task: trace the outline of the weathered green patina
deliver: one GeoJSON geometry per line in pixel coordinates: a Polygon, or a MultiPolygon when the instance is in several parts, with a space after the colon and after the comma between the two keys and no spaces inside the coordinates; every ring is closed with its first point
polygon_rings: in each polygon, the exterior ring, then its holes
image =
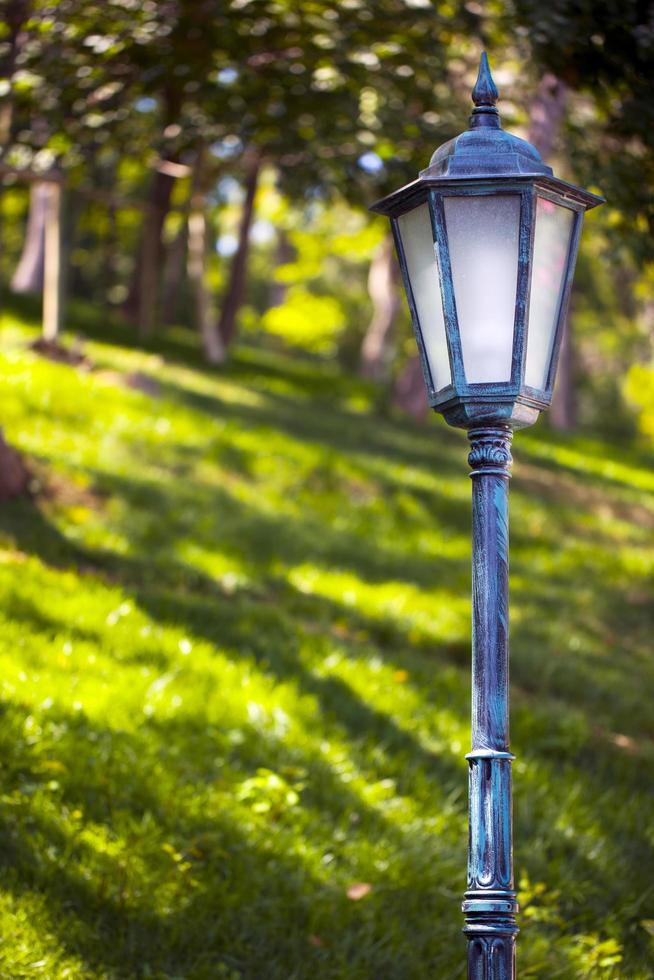
{"type": "MultiPolygon", "coordinates": [[[[602,203],[603,199],[554,176],[532,145],[502,129],[496,104],[498,93],[484,52],[472,96],[474,105],[468,130],[439,148],[416,180],[378,202],[371,210],[390,216],[430,403],[453,426],[467,428],[471,445],[469,457],[473,487],[472,750],[469,754],[469,832],[468,885],[463,906],[468,944],[468,980],[515,980],[516,904],[513,875],[511,754],[509,747],[508,550],[508,487],[512,430],[532,424],[551,401],[558,356],[585,211],[602,203]],[[452,275],[451,234],[446,215],[448,199],[471,197],[519,201],[515,278],[516,285],[509,376],[474,383],[467,376],[458,306],[464,298],[452,275]],[[416,267],[407,260],[407,246],[416,249],[400,219],[424,205],[428,206],[436,264],[429,254],[418,267],[423,278],[430,261],[439,284],[433,295],[442,302],[442,321],[449,364],[436,370],[433,341],[427,337],[424,304],[419,311],[416,267]],[[569,230],[554,264],[556,272],[549,282],[535,253],[538,209],[562,208],[569,230]],[[546,297],[551,306],[548,335],[541,348],[543,363],[537,388],[527,370],[530,314],[535,268],[542,274],[536,299],[546,297]]],[[[465,288],[480,288],[472,268],[465,288]]],[[[480,223],[480,238],[492,230],[480,223]]],[[[486,336],[483,341],[492,349],[494,338],[486,336]]],[[[545,234],[545,258],[550,241],[545,234]]]]}

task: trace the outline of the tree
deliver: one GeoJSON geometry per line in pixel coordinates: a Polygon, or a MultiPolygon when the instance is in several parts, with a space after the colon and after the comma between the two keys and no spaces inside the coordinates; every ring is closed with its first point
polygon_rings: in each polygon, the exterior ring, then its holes
{"type": "Polygon", "coordinates": [[[0,117],[4,163],[33,181],[43,172],[45,182],[32,182],[29,217],[23,252],[12,284],[17,292],[44,290],[44,333],[47,341],[53,341],[60,327],[64,274],[61,195],[62,182],[78,183],[105,141],[123,125],[125,118],[119,96],[124,88],[116,62],[122,36],[143,26],[143,14],[131,14],[124,5],[92,3],[77,5],[67,0],[57,5],[41,0],[30,3],[14,0],[8,4],[8,39],[2,47],[7,89],[0,117]]]}
{"type": "Polygon", "coordinates": [[[172,193],[175,178],[167,165],[172,161],[163,157],[152,176],[149,197],[145,211],[140,242],[130,291],[124,307],[125,313],[136,321],[141,338],[147,338],[154,332],[158,317],[160,278],[159,271],[163,265],[164,255],[162,236],[165,221],[170,209],[172,193]]]}
{"type": "Polygon", "coordinates": [[[196,158],[193,173],[190,208],[188,219],[188,274],[194,306],[196,323],[201,338],[203,350],[208,363],[215,365],[223,363],[225,359],[225,347],[222,334],[215,322],[211,299],[206,280],[207,274],[207,257],[209,246],[207,191],[208,180],[207,171],[207,152],[205,147],[201,147],[196,158]]]}
{"type": "MultiPolygon", "coordinates": [[[[539,83],[529,108],[529,120],[528,139],[538,150],[544,160],[550,160],[553,154],[560,149],[565,112],[568,99],[568,89],[564,82],[551,72],[545,72],[539,83]]],[[[575,389],[575,354],[572,330],[572,318],[568,315],[563,326],[563,336],[559,354],[556,382],[549,417],[553,427],[561,431],[570,431],[575,428],[577,419],[575,389]]]]}
{"type": "Polygon", "coordinates": [[[368,291],[373,308],[373,315],[366,332],[361,349],[361,372],[366,377],[379,381],[384,379],[390,366],[392,333],[400,302],[397,279],[397,264],[392,236],[388,233],[374,254],[370,267],[368,279],[368,291]]]}
{"type": "Polygon", "coordinates": [[[32,181],[30,187],[28,218],[22,254],[11,281],[11,288],[13,292],[21,294],[28,293],[40,293],[43,287],[46,214],[49,194],[47,181],[32,181]]]}
{"type": "MultiPolygon", "coordinates": [[[[425,145],[436,145],[453,135],[456,106],[452,104],[452,87],[447,65],[447,45],[457,24],[475,22],[465,8],[448,21],[432,9],[426,12],[392,0],[383,0],[378,21],[364,6],[316,4],[304,22],[290,12],[270,18],[268,30],[261,32],[261,48],[231,67],[230,85],[244,113],[238,135],[246,153],[258,147],[263,160],[277,168],[281,190],[291,198],[312,197],[321,200],[342,196],[346,201],[363,206],[417,170],[425,145]],[[430,33],[442,28],[444,39],[428,48],[423,44],[428,20],[430,33]],[[439,93],[447,97],[446,110],[435,112],[439,93]],[[366,157],[375,163],[374,171],[360,164],[366,157]],[[386,17],[394,23],[389,36],[386,17]]],[[[255,35],[258,22],[246,7],[241,30],[255,35]]],[[[231,300],[224,316],[232,324],[236,318],[231,300]]],[[[234,265],[239,271],[242,253],[239,249],[234,265]]]]}
{"type": "Polygon", "coordinates": [[[515,0],[506,6],[505,25],[522,34],[534,72],[544,76],[535,99],[550,85],[544,106],[555,130],[559,124],[564,159],[576,180],[601,190],[609,202],[594,223],[593,240],[586,236],[580,260],[581,274],[590,247],[603,267],[600,288],[582,291],[577,278],[571,315],[561,353],[553,410],[553,421],[568,428],[574,422],[579,391],[592,391],[591,410],[596,417],[603,399],[611,403],[610,424],[622,413],[616,411],[621,395],[619,379],[637,356],[647,356],[647,306],[634,300],[638,292],[646,296],[647,269],[654,260],[654,114],[651,101],[651,79],[654,73],[654,48],[651,5],[633,0],[618,4],[605,0],[592,4],[572,5],[561,0],[544,5],[532,0],[515,0]],[[567,105],[564,124],[560,127],[561,105],[567,105]]]}
{"type": "Polygon", "coordinates": [[[612,236],[625,243],[641,261],[654,259],[654,199],[650,190],[654,182],[654,113],[651,97],[651,79],[654,73],[654,47],[651,5],[637,0],[625,0],[617,5],[611,0],[599,0],[590,4],[571,4],[563,0],[543,4],[533,0],[515,0],[506,7],[505,26],[509,29],[519,27],[526,34],[533,64],[539,72],[549,72],[568,89],[584,95],[590,107],[580,118],[567,121],[567,148],[572,165],[581,180],[602,187],[613,209],[612,236]]]}
{"type": "Polygon", "coordinates": [[[225,346],[230,344],[236,332],[236,316],[242,301],[245,286],[251,227],[258,181],[261,165],[261,153],[255,150],[250,155],[245,164],[244,196],[239,227],[237,247],[229,272],[228,280],[221,308],[218,330],[225,346]]]}
{"type": "MultiPolygon", "coordinates": [[[[475,25],[477,18],[463,7],[455,13],[409,6],[402,0],[380,0],[376,17],[363,5],[318,1],[304,11],[269,0],[219,5],[207,0],[166,0],[158,4],[113,3],[34,0],[21,78],[11,87],[22,118],[13,134],[41,132],[28,148],[33,160],[43,150],[53,155],[73,185],[112,144],[135,143],[135,158],[148,163],[149,147],[157,147],[158,163],[141,167],[141,186],[149,196],[126,307],[147,333],[155,326],[163,256],[162,233],[170,206],[172,184],[168,164],[191,161],[200,141],[211,149],[237,146],[231,160],[234,171],[254,154],[278,170],[282,186],[297,196],[324,197],[341,192],[349,201],[370,199],[407,169],[428,137],[449,135],[447,116],[434,112],[435,86],[451,101],[446,59],[459,27],[475,25]],[[359,159],[368,152],[384,163],[375,177],[359,168],[359,159]],[[134,106],[139,108],[143,133],[135,134],[134,106]],[[428,47],[424,42],[427,32],[438,39],[428,47]],[[140,112],[149,100],[154,111],[140,112]]],[[[238,286],[245,274],[248,238],[243,236],[230,279],[238,286]]],[[[225,303],[224,326],[230,336],[235,330],[238,288],[225,303]]]]}
{"type": "Polygon", "coordinates": [[[62,235],[62,189],[59,181],[53,180],[46,184],[47,195],[45,204],[43,298],[43,339],[46,343],[53,344],[57,343],[61,325],[63,290],[62,235]]]}

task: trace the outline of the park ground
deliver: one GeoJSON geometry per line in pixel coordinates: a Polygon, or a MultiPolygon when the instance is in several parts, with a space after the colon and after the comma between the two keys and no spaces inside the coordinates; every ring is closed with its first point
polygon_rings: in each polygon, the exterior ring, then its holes
{"type": "MultiPolygon", "coordinates": [[[[32,496],[0,504],[0,859],[0,978],[124,980],[461,980],[464,956],[459,903],[465,885],[466,753],[469,743],[469,485],[464,437],[435,419],[420,428],[403,416],[379,415],[372,389],[309,361],[241,346],[223,371],[204,369],[189,335],[174,332],[147,351],[129,345],[128,336],[79,308],[68,327],[86,336],[87,365],[55,363],[27,350],[39,330],[29,311],[4,312],[0,370],[3,432],[30,462],[32,496]]],[[[552,435],[543,424],[516,436],[511,494],[512,740],[515,762],[516,867],[521,907],[520,977],[646,980],[654,976],[654,680],[652,591],[654,510],[653,458],[587,438],[552,435]]]]}

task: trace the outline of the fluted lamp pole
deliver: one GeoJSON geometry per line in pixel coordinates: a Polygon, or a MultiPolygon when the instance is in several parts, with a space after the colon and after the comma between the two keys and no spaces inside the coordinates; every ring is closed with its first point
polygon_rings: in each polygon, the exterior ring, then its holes
{"type": "Polygon", "coordinates": [[[390,218],[430,403],[451,425],[468,430],[472,482],[472,750],[469,754],[469,826],[468,885],[463,904],[468,950],[468,980],[514,980],[517,899],[513,881],[511,753],[509,743],[508,558],[508,488],[513,430],[528,426],[550,405],[560,344],[585,211],[603,202],[603,198],[555,177],[533,146],[502,129],[496,104],[498,93],[484,52],[472,96],[474,106],[467,130],[439,148],[416,180],[376,203],[371,209],[390,218]]]}

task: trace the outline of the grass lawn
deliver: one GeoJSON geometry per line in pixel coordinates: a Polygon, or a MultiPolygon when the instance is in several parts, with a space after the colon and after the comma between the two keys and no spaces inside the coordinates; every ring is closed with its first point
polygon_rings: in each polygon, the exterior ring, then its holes
{"type": "MultiPolygon", "coordinates": [[[[92,372],[52,363],[25,351],[35,328],[24,316],[3,314],[1,423],[9,440],[32,459],[41,489],[35,499],[0,504],[0,822],[0,978],[194,980],[461,980],[465,950],[459,904],[465,885],[467,752],[469,745],[469,497],[465,437],[435,420],[423,427],[373,414],[370,391],[327,370],[242,347],[224,373],[204,370],[181,338],[147,353],[109,342],[90,321],[92,372]],[[158,397],[122,383],[131,371],[159,380],[158,397]]],[[[511,519],[512,673],[516,864],[523,908],[518,963],[521,978],[654,978],[654,615],[652,601],[654,490],[652,459],[587,440],[551,436],[541,425],[515,437],[511,519]]]]}

